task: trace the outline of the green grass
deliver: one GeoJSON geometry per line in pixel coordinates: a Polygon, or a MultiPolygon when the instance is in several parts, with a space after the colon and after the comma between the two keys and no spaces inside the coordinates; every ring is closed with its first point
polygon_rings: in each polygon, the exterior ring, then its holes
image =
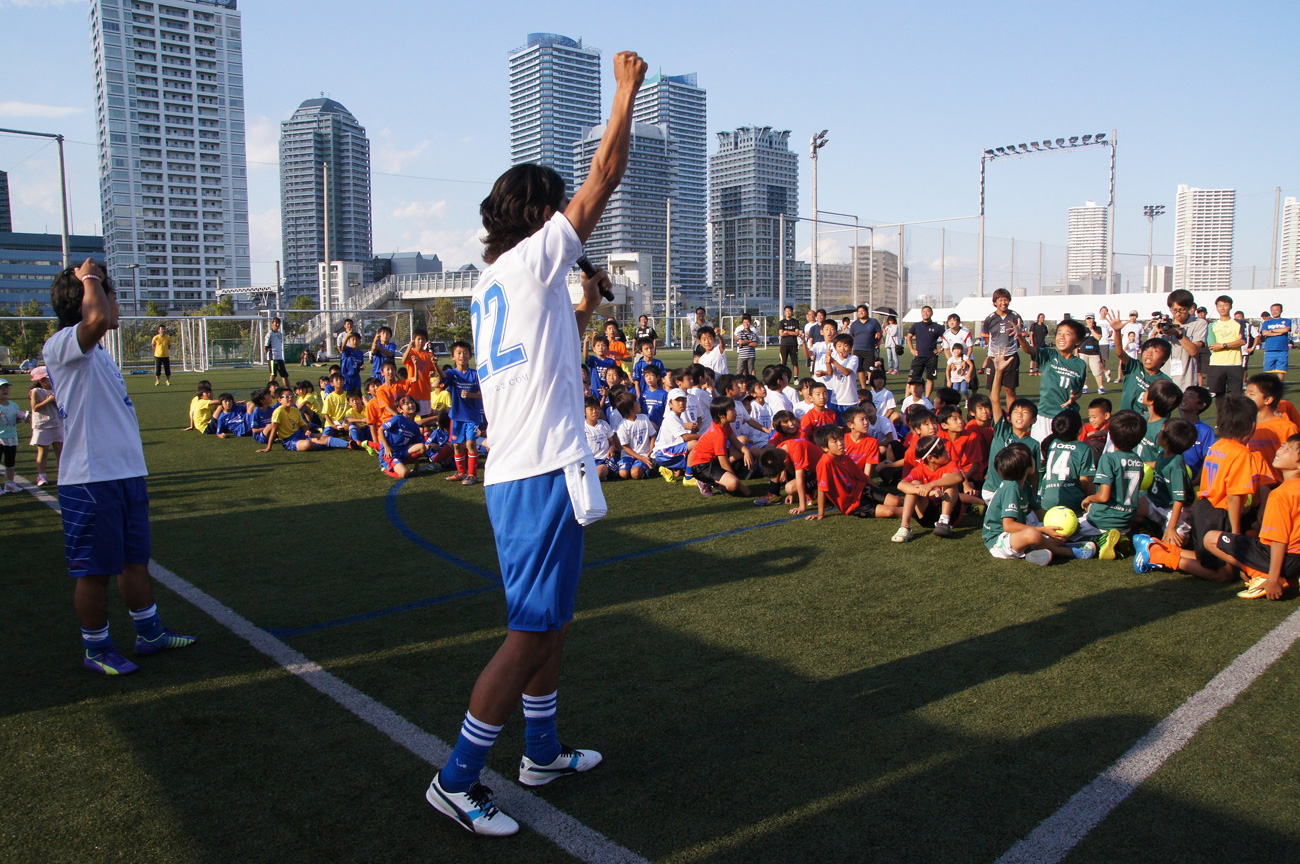
{"type": "MultiPolygon", "coordinates": [[[[538,791],[558,808],[654,862],[834,860],[981,862],[1000,855],[1290,612],[1295,603],[1239,602],[1231,589],[1166,574],[1135,575],[1127,562],[1073,562],[1042,569],[989,557],[971,520],[948,542],[923,534],[910,545],[891,544],[894,524],[833,517],[821,523],[787,522],[586,570],[561,690],[560,722],[565,741],[602,750],[608,762],[593,774],[538,791]]],[[[1,796],[0,861],[565,861],[569,857],[531,831],[506,842],[479,842],[434,813],[421,798],[432,769],[165,590],[158,597],[166,622],[201,639],[192,649],[147,659],[136,676],[113,681],[82,672],[58,517],[28,495],[0,497],[3,574],[14,601],[0,639],[7,656],[0,693],[1,796]]],[[[486,580],[428,553],[393,527],[384,508],[393,484],[361,453],[255,454],[253,443],[180,433],[196,374],[177,374],[170,389],[152,387],[152,376],[129,376],[150,470],[155,559],[262,627],[297,628],[489,585],[486,580]]],[[[1294,861],[1300,838],[1288,805],[1300,791],[1291,696],[1300,682],[1295,651],[1285,656],[1083,842],[1070,861],[1294,861]]],[[[472,683],[504,633],[503,597],[492,592],[287,638],[290,645],[442,740],[453,740],[472,683]]],[[[780,519],[784,512],[647,480],[606,486],[611,515],[586,531],[586,558],[592,562],[780,519]]],[[[401,520],[428,542],[491,572],[497,564],[481,491],[423,475],[403,485],[395,501],[401,520]]],[[[522,748],[522,721],[515,715],[488,764],[509,777],[522,748]]],[[[209,372],[216,389],[243,393],[264,379],[257,369],[209,372]]],[[[114,596],[111,621],[119,644],[130,641],[129,618],[114,596]]],[[[18,471],[31,479],[33,448],[22,447],[18,471]]]]}

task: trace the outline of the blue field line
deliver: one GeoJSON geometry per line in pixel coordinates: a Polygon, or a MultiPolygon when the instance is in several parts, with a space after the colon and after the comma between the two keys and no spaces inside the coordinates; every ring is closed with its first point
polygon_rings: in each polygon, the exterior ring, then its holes
{"type": "Polygon", "coordinates": [[[262,628],[268,633],[278,638],[284,639],[334,627],[360,622],[435,605],[496,590],[500,586],[481,586],[448,594],[391,607],[300,627],[274,627],[262,628]]]}
{"type": "Polygon", "coordinates": [[[619,563],[721,538],[804,519],[803,515],[796,515],[751,526],[743,527],[635,552],[628,553],[584,564],[583,570],[619,563]]]}
{"type": "Polygon", "coordinates": [[[403,479],[395,483],[387,495],[385,504],[387,516],[394,527],[408,540],[436,557],[473,574],[492,581],[500,585],[502,581],[500,575],[447,552],[424,538],[408,526],[400,517],[397,506],[397,496],[402,487],[406,484],[407,480],[403,479]]]}

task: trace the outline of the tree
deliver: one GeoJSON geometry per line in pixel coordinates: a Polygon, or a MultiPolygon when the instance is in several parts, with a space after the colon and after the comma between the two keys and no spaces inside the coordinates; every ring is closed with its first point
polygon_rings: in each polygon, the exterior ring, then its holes
{"type": "Polygon", "coordinates": [[[235,314],[234,302],[231,296],[227,295],[219,298],[216,302],[207,304],[191,314],[197,316],[227,316],[235,314]]]}
{"type": "Polygon", "coordinates": [[[311,310],[317,308],[315,297],[305,294],[299,294],[294,299],[291,306],[292,310],[311,310]]]}
{"type": "MultiPolygon", "coordinates": [[[[0,317],[0,344],[9,348],[12,358],[17,361],[31,357],[39,357],[44,343],[56,330],[58,325],[53,321],[27,321],[21,320],[5,322],[0,317]]],[[[42,318],[40,303],[33,298],[19,307],[16,313],[9,312],[7,307],[0,310],[0,316],[7,318],[42,318]]]]}
{"type": "Polygon", "coordinates": [[[165,317],[165,313],[163,311],[154,300],[149,300],[146,307],[144,314],[147,317],[165,317]]]}
{"type": "Polygon", "coordinates": [[[426,309],[426,319],[431,340],[449,342],[460,339],[468,341],[471,337],[471,328],[468,310],[458,309],[450,298],[439,298],[428,305],[426,309]]]}

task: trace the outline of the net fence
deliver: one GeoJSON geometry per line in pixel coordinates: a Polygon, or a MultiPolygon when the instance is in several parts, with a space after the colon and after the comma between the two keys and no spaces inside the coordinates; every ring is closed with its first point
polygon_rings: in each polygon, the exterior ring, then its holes
{"type": "Polygon", "coordinates": [[[317,359],[339,357],[339,338],[345,331],[345,321],[352,321],[354,331],[361,335],[360,349],[368,351],[375,336],[381,327],[387,326],[393,333],[392,341],[404,348],[410,341],[414,323],[414,313],[409,310],[333,310],[326,312],[315,310],[269,310],[261,320],[268,323],[270,318],[279,318],[285,337],[285,356],[288,361],[298,361],[305,350],[317,359]]]}

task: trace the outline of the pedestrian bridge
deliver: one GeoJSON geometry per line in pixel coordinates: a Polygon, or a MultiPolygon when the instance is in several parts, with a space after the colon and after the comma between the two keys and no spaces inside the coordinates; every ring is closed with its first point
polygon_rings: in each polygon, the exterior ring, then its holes
{"type": "MultiPolygon", "coordinates": [[[[393,275],[370,285],[348,300],[349,307],[356,309],[380,308],[391,302],[417,302],[444,298],[453,299],[470,297],[481,274],[476,268],[429,274],[393,275]]],[[[637,290],[637,286],[624,276],[611,276],[616,305],[624,305],[637,290]]],[[[568,278],[571,293],[576,301],[581,282],[580,274],[573,270],[568,278]]]]}

